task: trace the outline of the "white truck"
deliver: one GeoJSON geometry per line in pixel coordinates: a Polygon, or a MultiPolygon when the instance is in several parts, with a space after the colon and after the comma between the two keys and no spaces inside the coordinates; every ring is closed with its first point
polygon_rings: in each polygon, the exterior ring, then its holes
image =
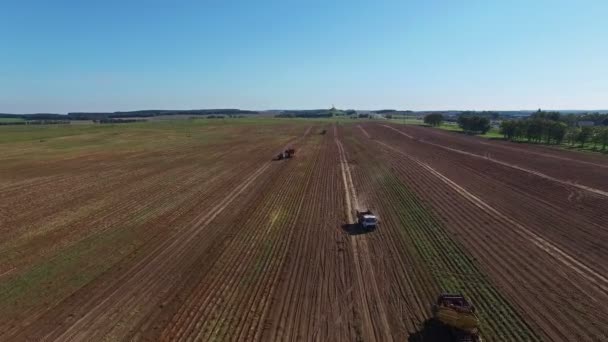
{"type": "Polygon", "coordinates": [[[376,228],[378,223],[378,219],[377,218],[371,211],[368,210],[364,211],[356,211],[358,223],[363,229],[368,230],[372,230],[376,228]]]}

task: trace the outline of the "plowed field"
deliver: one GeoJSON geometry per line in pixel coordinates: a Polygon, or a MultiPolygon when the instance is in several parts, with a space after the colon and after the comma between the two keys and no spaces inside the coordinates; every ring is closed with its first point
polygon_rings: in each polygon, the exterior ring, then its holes
{"type": "Polygon", "coordinates": [[[441,292],[462,292],[477,306],[483,341],[608,341],[608,159],[599,156],[486,140],[428,128],[362,121],[351,123],[273,120],[214,123],[184,120],[178,123],[147,123],[59,131],[11,132],[0,143],[0,340],[96,341],[100,340],[303,341],[448,341],[447,332],[431,320],[431,305],[441,292]],[[370,209],[379,216],[379,228],[368,233],[355,225],[355,210],[370,209]],[[285,147],[295,147],[297,156],[289,160],[271,160],[285,147]]]}

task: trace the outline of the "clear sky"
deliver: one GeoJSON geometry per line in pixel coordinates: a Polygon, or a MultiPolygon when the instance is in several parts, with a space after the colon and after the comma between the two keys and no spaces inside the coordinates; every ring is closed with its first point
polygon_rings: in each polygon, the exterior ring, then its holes
{"type": "Polygon", "coordinates": [[[251,109],[324,108],[331,107],[365,109],[608,109],[608,0],[544,0],[361,1],[353,0],[329,1],[226,1],[158,1],[152,0],[62,1],[2,0],[0,4],[0,112],[39,112],[106,111],[144,109],[232,108],[251,109]]]}

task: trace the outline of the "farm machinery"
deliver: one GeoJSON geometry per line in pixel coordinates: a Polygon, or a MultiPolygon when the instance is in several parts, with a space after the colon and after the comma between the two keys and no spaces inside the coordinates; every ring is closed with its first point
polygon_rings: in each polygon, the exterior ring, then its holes
{"type": "Polygon", "coordinates": [[[464,296],[459,294],[443,294],[438,297],[437,303],[433,307],[433,314],[435,319],[444,326],[449,329],[452,341],[457,342],[482,342],[479,333],[479,320],[475,312],[474,306],[468,302],[464,296]]]}
{"type": "Polygon", "coordinates": [[[358,225],[359,224],[364,230],[371,230],[375,229],[378,223],[377,217],[370,211],[369,210],[363,211],[356,211],[358,225]]]}
{"type": "Polygon", "coordinates": [[[278,154],[277,159],[278,160],[288,159],[292,158],[295,154],[295,149],[291,148],[289,148],[278,154]]]}

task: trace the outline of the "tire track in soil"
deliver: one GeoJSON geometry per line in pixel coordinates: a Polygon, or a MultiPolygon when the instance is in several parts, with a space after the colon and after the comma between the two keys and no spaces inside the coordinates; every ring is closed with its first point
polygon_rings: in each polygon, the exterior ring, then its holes
{"type": "Polygon", "coordinates": [[[309,134],[311,130],[313,127],[314,126],[309,126],[305,132],[304,133],[302,137],[302,138],[306,138],[309,134]]]}
{"type": "MultiPolygon", "coordinates": [[[[485,313],[488,320],[481,321],[485,327],[481,330],[485,340],[507,340],[511,341],[536,340],[530,335],[525,333],[526,322],[520,317],[521,313],[514,313],[509,303],[497,304],[495,300],[501,300],[502,295],[491,288],[497,285],[484,284],[482,276],[479,280],[469,274],[461,275],[451,270],[457,270],[476,274],[475,265],[458,245],[450,242],[449,236],[450,232],[444,232],[432,226],[436,225],[426,217],[419,218],[420,210],[414,209],[422,204],[415,200],[408,199],[410,195],[406,194],[400,194],[405,197],[395,198],[385,203],[387,207],[406,199],[405,206],[412,208],[414,216],[402,223],[406,228],[411,220],[424,231],[416,232],[420,229],[413,227],[407,228],[407,234],[419,241],[417,251],[427,255],[426,259],[434,273],[437,268],[449,271],[435,275],[435,279],[443,280],[444,291],[454,291],[454,280],[459,283],[458,292],[463,291],[471,296],[480,310],[485,313]],[[435,250],[438,254],[428,255],[428,244],[434,245],[435,250]],[[493,334],[488,335],[491,330],[493,334]]],[[[442,217],[444,211],[448,210],[458,202],[458,198],[445,199],[446,194],[437,187],[437,183],[413,163],[404,164],[407,159],[395,158],[393,151],[379,148],[373,155],[383,155],[377,163],[382,163],[387,160],[391,173],[395,173],[404,184],[414,185],[422,203],[426,203],[426,199],[441,199],[442,203],[434,207],[442,217]]],[[[458,225],[466,221],[465,227],[481,225],[474,222],[478,215],[472,221],[461,217],[457,218],[458,225]]],[[[480,249],[486,249],[483,241],[474,243],[472,248],[480,249]]],[[[393,185],[385,190],[388,195],[395,190],[393,185]]],[[[415,337],[422,338],[426,335],[422,329],[415,337]]],[[[459,216],[462,212],[461,205],[456,205],[460,208],[455,213],[459,216]]],[[[494,251],[488,251],[491,260],[494,255],[494,251]]],[[[393,208],[392,213],[400,212],[401,209],[393,208]]],[[[502,290],[504,282],[499,284],[497,288],[502,290]]],[[[506,280],[510,281],[510,275],[503,275],[506,280]]],[[[434,301],[437,292],[430,295],[434,301]]],[[[456,235],[460,235],[461,231],[451,232],[456,235]]],[[[495,261],[489,265],[501,264],[495,261]]],[[[527,331],[534,331],[530,327],[527,331]]]]}
{"type": "MultiPolygon", "coordinates": [[[[597,239],[606,235],[605,216],[606,203],[604,198],[593,196],[585,204],[584,211],[579,208],[572,208],[572,204],[563,201],[555,191],[549,191],[546,187],[553,184],[537,184],[526,181],[525,185],[520,186],[515,177],[505,177],[500,173],[489,167],[485,168],[475,160],[463,161],[456,160],[458,167],[467,169],[481,178],[475,182],[466,182],[468,188],[479,195],[501,197],[501,201],[488,196],[489,201],[493,201],[492,207],[500,211],[504,217],[517,217],[521,212],[522,207],[532,206],[544,211],[528,219],[526,229],[537,235],[545,235],[544,240],[548,241],[561,251],[557,252],[551,247],[541,244],[555,253],[555,258],[563,258],[565,263],[572,263],[571,257],[576,259],[577,267],[584,269],[588,268],[597,274],[605,274],[605,266],[602,261],[606,254],[604,247],[597,239]],[[494,191],[488,189],[494,189],[496,180],[492,181],[492,178],[499,178],[500,183],[505,184],[506,188],[494,191]],[[578,227],[574,232],[572,226],[578,227]],[[562,251],[568,256],[564,258],[562,251]],[[507,197],[507,202],[502,197],[507,197]]],[[[555,189],[559,189],[561,193],[567,193],[565,188],[555,184],[555,189]]],[[[449,159],[445,156],[437,156],[438,160],[449,159]]],[[[604,287],[608,284],[601,280],[604,287]]],[[[446,165],[438,164],[445,169],[446,165]]]]}
{"type": "MultiPolygon", "coordinates": [[[[604,262],[608,254],[605,242],[608,235],[608,227],[605,223],[608,218],[608,201],[602,197],[556,183],[528,176],[518,171],[497,164],[487,163],[479,159],[462,156],[427,145],[401,139],[395,134],[386,134],[380,139],[431,165],[441,173],[448,175],[455,182],[484,200],[507,217],[520,218],[520,222],[525,222],[526,227],[550,241],[564,251],[601,274],[606,274],[607,267],[604,262]],[[567,200],[573,191],[586,195],[582,200],[579,196],[574,203],[567,200]],[[461,172],[451,172],[456,169],[461,172]]],[[[384,128],[374,128],[376,134],[383,134],[384,128]]]]}
{"type": "Polygon", "coordinates": [[[453,152],[481,159],[504,166],[518,170],[551,181],[590,192],[596,195],[599,195],[604,197],[608,197],[608,191],[605,191],[588,186],[572,182],[559,179],[534,170],[529,169],[513,164],[490,158],[490,157],[481,155],[452,148],[420,139],[416,139],[412,136],[402,131],[387,125],[381,125],[409,138],[417,141],[453,152]]]}
{"type": "Polygon", "coordinates": [[[604,168],[608,168],[608,165],[591,162],[565,157],[563,157],[551,154],[532,151],[522,148],[519,149],[511,147],[493,144],[485,142],[479,141],[478,143],[482,145],[489,146],[495,148],[501,148],[509,150],[518,153],[523,153],[530,154],[543,157],[547,157],[559,160],[561,160],[588,165],[596,167],[604,168]]]}
{"type": "Polygon", "coordinates": [[[410,234],[404,231],[410,222],[404,223],[394,217],[404,212],[404,208],[398,206],[404,198],[393,196],[394,188],[388,187],[381,181],[390,174],[389,170],[382,167],[383,161],[379,160],[375,154],[371,154],[368,145],[360,143],[359,136],[355,135],[346,143],[352,153],[350,155],[354,160],[357,167],[353,169],[353,175],[358,181],[356,185],[357,189],[362,189],[368,201],[374,204],[372,209],[381,220],[380,228],[373,234],[368,234],[370,245],[374,251],[374,269],[382,273],[381,280],[378,284],[382,287],[380,292],[385,296],[394,339],[405,340],[410,338],[420,330],[424,321],[430,317],[430,305],[435,299],[439,291],[436,282],[431,279],[427,266],[421,263],[420,259],[417,255],[411,240],[406,237],[410,234]]]}
{"type": "Polygon", "coordinates": [[[302,217],[298,221],[296,230],[291,240],[287,260],[281,273],[279,289],[273,301],[272,308],[261,340],[268,341],[286,341],[303,340],[326,341],[343,341],[356,339],[356,329],[351,322],[355,322],[352,269],[351,258],[349,254],[347,236],[338,228],[342,220],[340,213],[344,212],[344,204],[339,195],[343,190],[340,185],[341,179],[337,148],[330,133],[320,137],[322,145],[315,167],[311,169],[311,188],[304,193],[304,205],[302,217]]]}
{"type": "Polygon", "coordinates": [[[368,139],[371,139],[371,137],[367,131],[360,125],[357,125],[357,126],[368,139]]]}
{"type": "Polygon", "coordinates": [[[576,272],[608,294],[608,278],[605,277],[570,255],[555,245],[536,234],[521,224],[503,214],[443,175],[428,165],[383,142],[375,140],[376,142],[393,151],[415,162],[452,188],[466,199],[491,215],[501,219],[509,223],[516,230],[514,230],[561,263],[576,272]]]}
{"type": "MultiPolygon", "coordinates": [[[[369,247],[365,236],[359,236],[351,235],[350,239],[353,251],[353,255],[355,263],[355,268],[358,284],[359,300],[361,305],[363,318],[363,326],[366,340],[375,341],[381,341],[392,340],[391,332],[383,302],[379,292],[370,258],[369,247]],[[374,325],[372,318],[372,307],[379,322],[378,326],[374,325]]],[[[341,161],[342,175],[345,191],[345,196],[348,224],[356,222],[353,215],[356,206],[358,208],[358,201],[344,149],[338,137],[336,135],[335,142],[338,147],[341,161]]],[[[337,133],[336,125],[333,132],[337,133]]]]}
{"type": "MultiPolygon", "coordinates": [[[[456,196],[450,199],[445,198],[447,194],[440,190],[433,181],[426,182],[425,178],[437,178],[427,171],[423,173],[416,171],[416,177],[428,184],[420,184],[422,191],[431,199],[440,210],[450,217],[447,221],[456,226],[451,229],[472,248],[476,251],[473,254],[480,258],[487,271],[491,273],[512,301],[518,305],[529,318],[528,322],[533,325],[539,325],[535,330],[556,341],[569,340],[588,340],[592,335],[596,340],[606,328],[598,325],[603,316],[598,301],[603,302],[607,296],[601,289],[578,283],[576,277],[568,276],[566,270],[572,269],[549,255],[542,249],[536,248],[533,242],[515,232],[510,233],[508,222],[499,221],[505,228],[500,228],[496,235],[490,238],[476,227],[490,228],[488,220],[493,221],[497,219],[490,213],[487,219],[468,217],[456,196]],[[576,294],[576,298],[560,297],[565,293],[576,294]],[[528,248],[511,248],[508,246],[523,246],[528,244],[528,248]],[[560,310],[565,304],[570,308],[566,311],[560,310]],[[494,240],[489,246],[487,239],[494,240]],[[544,267],[538,268],[540,262],[544,267]],[[470,222],[463,226],[462,222],[470,222]],[[533,264],[528,261],[537,260],[533,264]],[[548,261],[542,261],[548,256],[548,261]],[[538,300],[528,300],[535,297],[538,300]],[[583,320],[580,315],[588,319],[583,320]],[[575,299],[582,296],[586,298],[575,299]],[[453,207],[458,207],[454,212],[453,207]]],[[[413,166],[404,166],[404,172],[408,172],[413,166]]],[[[398,151],[387,148],[391,155],[398,151]]],[[[478,208],[475,204],[467,200],[473,207],[478,208]]],[[[422,167],[414,162],[417,167],[422,167]]],[[[468,209],[469,213],[475,212],[468,209]]],[[[462,197],[459,193],[457,197],[462,197]]]]}
{"type": "MultiPolygon", "coordinates": [[[[491,148],[507,150],[517,153],[531,154],[545,158],[549,158],[597,167],[604,168],[608,168],[608,164],[602,164],[595,162],[556,155],[552,153],[566,153],[571,151],[561,150],[558,148],[545,145],[534,145],[528,144],[517,147],[508,146],[507,144],[512,144],[515,142],[505,141],[501,143],[495,141],[491,142],[484,141],[486,138],[478,138],[471,137],[465,141],[468,143],[473,143],[487,146],[491,148]],[[541,148],[544,152],[538,152],[530,148],[541,148]]],[[[436,135],[449,138],[455,141],[459,141],[464,142],[463,137],[459,137],[452,132],[446,131],[439,129],[433,129],[432,132],[428,132],[436,135]]],[[[574,154],[578,152],[570,152],[574,154]]],[[[599,154],[597,157],[601,157],[599,154]]]]}

